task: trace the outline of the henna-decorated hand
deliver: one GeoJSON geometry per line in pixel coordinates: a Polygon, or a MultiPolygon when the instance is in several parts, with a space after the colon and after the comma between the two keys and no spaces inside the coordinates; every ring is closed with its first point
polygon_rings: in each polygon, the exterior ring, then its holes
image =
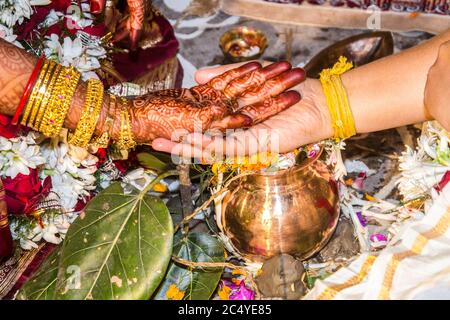
{"type": "Polygon", "coordinates": [[[178,89],[162,91],[135,99],[131,103],[130,113],[132,118],[133,131],[136,141],[140,143],[147,143],[152,141],[156,138],[170,139],[179,141],[181,136],[196,131],[203,132],[208,129],[213,128],[222,130],[232,128],[246,127],[260,122],[297,103],[301,97],[297,91],[284,91],[302,82],[305,78],[305,71],[298,68],[292,69],[290,64],[286,62],[275,63],[263,68],[258,62],[252,62],[228,71],[199,86],[188,89],[178,89]]]}
{"type": "MultiPolygon", "coordinates": [[[[260,123],[245,130],[230,133],[226,137],[222,135],[194,133],[187,135],[181,144],[167,139],[157,139],[151,144],[154,149],[185,158],[196,158],[205,161],[217,159],[221,155],[231,156],[229,157],[248,155],[266,151],[281,152],[288,152],[302,145],[326,139],[333,134],[331,122],[320,82],[315,79],[308,79],[293,89],[301,93],[301,101],[284,110],[264,121],[259,121],[260,123]]],[[[231,66],[221,66],[221,67],[200,71],[196,74],[197,82],[203,83],[231,66]]]]}

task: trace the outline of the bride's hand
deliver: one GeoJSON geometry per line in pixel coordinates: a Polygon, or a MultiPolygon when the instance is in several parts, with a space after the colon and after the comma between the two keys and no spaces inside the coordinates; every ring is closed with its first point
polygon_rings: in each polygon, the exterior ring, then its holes
{"type": "Polygon", "coordinates": [[[286,62],[274,63],[263,68],[258,62],[251,62],[214,77],[210,77],[207,81],[190,89],[178,89],[161,91],[132,100],[130,111],[134,136],[138,143],[148,143],[157,138],[179,141],[181,137],[191,132],[203,132],[211,128],[222,130],[233,128],[247,127],[260,122],[291,106],[300,100],[300,94],[295,91],[283,92],[305,80],[305,72],[299,68],[291,69],[291,65],[286,62]]]}

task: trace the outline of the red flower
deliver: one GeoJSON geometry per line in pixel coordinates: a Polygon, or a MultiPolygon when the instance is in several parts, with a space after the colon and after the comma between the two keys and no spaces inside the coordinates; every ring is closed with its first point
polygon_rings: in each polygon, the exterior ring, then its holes
{"type": "Polygon", "coordinates": [[[99,167],[106,161],[107,157],[107,152],[105,148],[99,148],[97,152],[95,155],[98,159],[97,165],[96,163],[97,168],[99,167]]]}
{"type": "Polygon", "coordinates": [[[33,211],[38,203],[48,195],[52,186],[50,177],[48,177],[42,182],[39,178],[37,169],[30,169],[30,174],[28,175],[19,174],[12,180],[9,176],[3,180],[6,195],[5,199],[7,203],[8,212],[14,214],[28,214],[33,211]]]}

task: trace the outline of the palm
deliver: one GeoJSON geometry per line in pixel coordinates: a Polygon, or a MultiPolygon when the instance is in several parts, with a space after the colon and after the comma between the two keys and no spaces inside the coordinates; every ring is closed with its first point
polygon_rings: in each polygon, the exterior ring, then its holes
{"type": "Polygon", "coordinates": [[[317,90],[321,90],[320,84],[315,80],[309,80],[296,87],[302,96],[302,100],[296,104],[249,129],[243,134],[242,132],[233,134],[233,139],[245,153],[255,153],[265,149],[267,142],[270,138],[272,148],[277,148],[274,151],[282,153],[288,152],[302,145],[325,139],[331,135],[331,130],[329,116],[323,109],[323,102],[319,101],[320,97],[317,90]]]}

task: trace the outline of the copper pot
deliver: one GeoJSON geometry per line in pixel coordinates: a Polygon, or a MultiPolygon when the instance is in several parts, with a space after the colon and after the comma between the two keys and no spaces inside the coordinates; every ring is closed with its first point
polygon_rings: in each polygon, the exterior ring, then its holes
{"type": "Polygon", "coordinates": [[[305,259],[317,253],[326,243],[330,238],[336,227],[339,215],[339,201],[337,184],[332,175],[332,170],[320,158],[321,152],[317,156],[291,168],[271,173],[256,174],[242,177],[229,187],[230,191],[224,198],[222,203],[221,220],[222,230],[228,237],[234,246],[248,261],[262,261],[277,254],[286,253],[301,259],[305,259]]]}

